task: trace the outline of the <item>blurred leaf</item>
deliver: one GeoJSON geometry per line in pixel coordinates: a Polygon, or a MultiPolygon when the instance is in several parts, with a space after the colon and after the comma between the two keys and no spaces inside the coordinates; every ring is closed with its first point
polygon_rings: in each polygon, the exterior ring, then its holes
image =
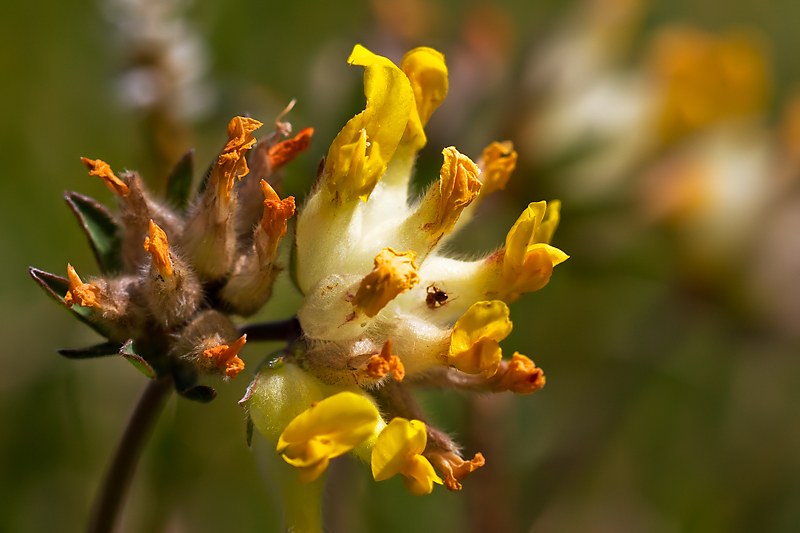
{"type": "Polygon", "coordinates": [[[254,428],[254,425],[251,418],[248,416],[246,424],[246,442],[249,449],[251,447],[254,428]]]}
{"type": "Polygon", "coordinates": [[[291,281],[293,285],[301,294],[305,294],[300,287],[298,275],[298,260],[297,253],[296,230],[296,226],[293,234],[292,245],[290,254],[289,271],[289,276],[291,281]]]}
{"type": "Polygon", "coordinates": [[[204,173],[196,194],[198,197],[204,193],[208,185],[209,180],[214,167],[218,160],[218,155],[211,162],[204,173]]]}
{"type": "Polygon", "coordinates": [[[106,207],[89,197],[73,192],[66,192],[65,198],[70,208],[74,212],[87,236],[101,271],[108,273],[121,272],[124,268],[122,260],[121,247],[121,228],[111,213],[106,207]]]}
{"type": "Polygon", "coordinates": [[[189,201],[191,190],[194,168],[194,149],[189,149],[173,168],[167,180],[166,197],[169,202],[177,209],[183,213],[189,201]]]}
{"type": "Polygon", "coordinates": [[[58,353],[65,357],[72,359],[84,359],[115,355],[119,354],[123,346],[122,343],[111,341],[106,342],[83,348],[75,349],[59,349],[58,353]]]}
{"type": "Polygon", "coordinates": [[[205,403],[212,401],[216,396],[216,391],[211,387],[203,385],[199,385],[185,390],[179,390],[178,393],[185,398],[194,401],[205,403]]]}
{"type": "Polygon", "coordinates": [[[37,284],[55,301],[81,321],[103,336],[108,337],[108,330],[98,323],[94,322],[91,318],[95,312],[90,308],[77,305],[69,306],[64,300],[64,296],[67,292],[69,287],[69,281],[65,278],[31,267],[30,266],[29,272],[37,284]]]}
{"type": "Polygon", "coordinates": [[[149,363],[136,352],[134,344],[132,340],[128,340],[121,348],[118,352],[138,370],[148,378],[153,379],[156,377],[156,373],[149,363]]]}

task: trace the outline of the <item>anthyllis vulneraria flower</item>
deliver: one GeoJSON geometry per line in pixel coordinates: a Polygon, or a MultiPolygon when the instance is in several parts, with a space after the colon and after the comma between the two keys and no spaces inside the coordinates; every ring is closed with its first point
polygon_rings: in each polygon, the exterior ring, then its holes
{"type": "Polygon", "coordinates": [[[276,120],[276,130],[257,143],[252,133],[263,125],[252,118],[236,117],[228,125],[228,139],[191,202],[190,197],[193,169],[193,152],[186,153],[167,180],[167,203],[155,201],[136,172],[115,173],[105,161],[81,158],[91,175],[100,177],[117,199],[120,210],[119,218],[93,199],[74,193],[66,193],[66,199],[88,236],[103,275],[84,281],[71,265],[67,265],[67,279],[32,268],[31,275],[58,302],[109,340],[101,344],[80,350],[60,350],[61,354],[75,359],[120,353],[151,378],[171,377],[178,393],[197,401],[209,401],[217,395],[213,388],[197,383],[203,373],[233,378],[245,367],[238,354],[247,340],[230,320],[230,315],[250,316],[270,298],[274,278],[283,269],[278,262],[278,244],[286,234],[288,220],[295,213],[294,197],[281,199],[269,183],[276,184],[276,171],[308,148],[313,129],[302,130],[296,137],[280,141],[292,132],[290,124],[276,120]],[[244,155],[251,149],[249,168],[244,155]]]}
{"type": "Polygon", "coordinates": [[[347,122],[331,144],[315,188],[298,214],[291,274],[304,299],[297,315],[304,334],[289,354],[260,371],[242,401],[255,428],[267,438],[304,483],[320,479],[330,459],[349,452],[369,463],[376,482],[399,474],[411,494],[428,494],[436,483],[457,491],[468,474],[485,463],[481,453],[463,457],[459,446],[442,431],[429,424],[411,394],[414,387],[450,387],[467,391],[531,393],[544,386],[544,373],[519,352],[504,360],[500,344],[512,330],[508,303],[547,284],[555,267],[569,256],[549,244],[559,220],[559,201],[530,203],[507,234],[504,248],[476,261],[461,261],[441,255],[443,241],[466,225],[478,204],[489,194],[504,188],[518,157],[510,142],[490,144],[476,163],[453,147],[445,148],[439,178],[417,202],[407,203],[409,183],[418,151],[426,144],[424,126],[447,94],[448,79],[444,56],[431,48],[417,48],[405,54],[399,66],[357,44],[347,62],[364,67],[365,109],[347,122]]]}

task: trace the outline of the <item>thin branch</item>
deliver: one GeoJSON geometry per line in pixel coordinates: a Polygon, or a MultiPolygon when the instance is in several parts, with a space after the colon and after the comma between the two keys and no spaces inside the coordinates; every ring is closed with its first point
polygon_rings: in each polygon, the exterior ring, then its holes
{"type": "Polygon", "coordinates": [[[112,461],[94,505],[88,530],[89,533],[111,533],[129,487],[145,442],[173,386],[172,379],[167,377],[156,380],[151,380],[143,392],[129,421],[112,461]]]}
{"type": "Polygon", "coordinates": [[[299,321],[296,316],[285,320],[273,322],[245,325],[239,328],[239,333],[247,335],[248,342],[257,341],[285,341],[290,344],[296,340],[301,336],[302,332],[299,321]]]}

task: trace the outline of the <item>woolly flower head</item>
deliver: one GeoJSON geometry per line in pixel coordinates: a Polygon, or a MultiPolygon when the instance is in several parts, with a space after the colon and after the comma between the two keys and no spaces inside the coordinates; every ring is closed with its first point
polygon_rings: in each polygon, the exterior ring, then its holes
{"type": "Polygon", "coordinates": [[[451,259],[442,254],[443,242],[467,224],[478,204],[489,194],[504,188],[518,157],[510,142],[490,144],[477,164],[453,147],[444,148],[439,176],[419,200],[408,203],[409,185],[417,153],[427,143],[424,127],[449,90],[445,56],[430,48],[411,49],[397,65],[357,44],[347,62],[364,68],[365,109],[349,120],[331,144],[316,186],[298,214],[292,263],[294,279],[304,298],[297,315],[303,335],[291,353],[258,374],[243,400],[256,430],[276,443],[276,451],[296,470],[302,483],[320,479],[329,460],[348,451],[370,463],[377,482],[399,474],[410,492],[425,495],[438,483],[457,491],[462,480],[485,461],[479,452],[470,461],[463,458],[456,443],[428,422],[412,396],[413,387],[433,386],[475,391],[530,393],[544,386],[544,374],[527,357],[517,354],[505,360],[499,343],[512,331],[508,303],[547,284],[555,266],[568,256],[549,244],[559,220],[559,201],[530,203],[509,231],[502,249],[474,262],[451,259]]]}

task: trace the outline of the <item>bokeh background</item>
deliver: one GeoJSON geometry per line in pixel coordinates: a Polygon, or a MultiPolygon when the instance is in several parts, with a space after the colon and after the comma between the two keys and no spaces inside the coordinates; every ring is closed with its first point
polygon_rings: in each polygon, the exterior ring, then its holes
{"type": "MultiPolygon", "coordinates": [[[[420,190],[437,176],[441,148],[452,145],[476,159],[491,140],[513,139],[521,160],[505,192],[494,196],[454,248],[467,256],[495,249],[528,201],[562,199],[562,222],[553,242],[572,257],[557,268],[549,285],[512,305],[513,333],[502,345],[528,355],[546,371],[547,386],[532,396],[474,397],[426,390],[419,397],[433,421],[463,442],[467,455],[482,451],[488,462],[466,481],[460,494],[438,489],[423,499],[407,495],[398,478],[375,485],[365,467],[344,458],[332,466],[325,509],[328,532],[408,531],[557,532],[799,531],[800,527],[800,139],[800,33],[800,4],[793,0],[537,0],[470,2],[425,0],[321,1],[42,0],[0,3],[0,147],[3,170],[0,199],[0,532],[82,531],[103,472],[146,379],[121,358],[69,362],[56,349],[94,344],[99,338],[50,302],[25,272],[30,265],[65,276],[67,261],[86,276],[97,272],[90,249],[63,199],[63,190],[75,190],[112,204],[111,194],[83,168],[78,157],[102,158],[117,169],[136,169],[159,191],[171,164],[192,145],[201,169],[224,144],[227,120],[245,112],[269,125],[292,98],[298,99],[288,121],[317,129],[311,149],[286,169],[283,193],[303,197],[334,134],[363,104],[360,69],[345,64],[355,42],[398,61],[406,49],[425,44],[444,51],[450,68],[450,95],[429,123],[429,142],[417,165],[420,190]]],[[[229,383],[214,383],[220,396],[208,406],[172,397],[144,453],[118,530],[125,532],[279,531],[280,511],[245,442],[245,413],[237,404],[248,383],[247,371],[229,383]]],[[[300,299],[285,279],[258,319],[291,317],[300,299]]],[[[276,346],[250,343],[242,355],[251,369],[276,346]]]]}

